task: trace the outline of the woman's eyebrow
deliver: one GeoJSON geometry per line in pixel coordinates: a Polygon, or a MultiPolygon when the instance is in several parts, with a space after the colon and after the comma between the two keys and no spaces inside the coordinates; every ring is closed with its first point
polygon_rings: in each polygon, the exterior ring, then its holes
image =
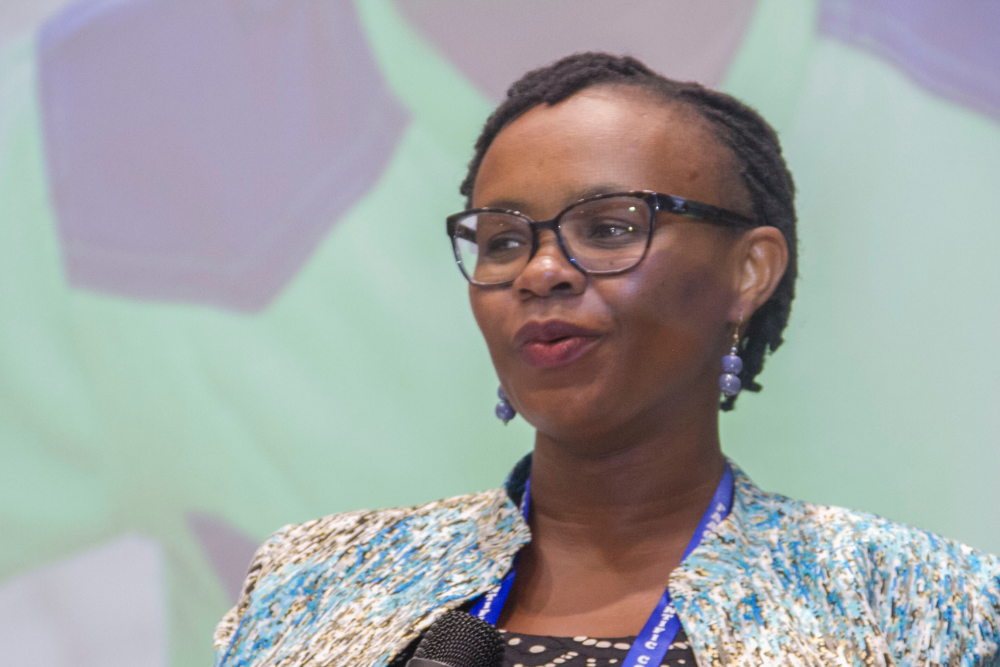
{"type": "MultiPolygon", "coordinates": [[[[620,185],[612,184],[603,184],[590,187],[584,190],[574,192],[563,199],[562,204],[564,208],[582,199],[598,195],[619,192],[624,192],[634,190],[620,185]]],[[[496,208],[524,212],[532,207],[523,200],[509,199],[499,199],[487,203],[483,208],[496,208]]]]}
{"type": "Polygon", "coordinates": [[[575,193],[574,198],[565,203],[568,205],[578,200],[598,195],[633,191],[637,188],[624,187],[619,184],[601,184],[589,188],[581,192],[575,193]]]}
{"type": "Polygon", "coordinates": [[[523,201],[511,199],[501,199],[486,203],[482,208],[492,208],[509,210],[522,212],[531,207],[523,201]]]}

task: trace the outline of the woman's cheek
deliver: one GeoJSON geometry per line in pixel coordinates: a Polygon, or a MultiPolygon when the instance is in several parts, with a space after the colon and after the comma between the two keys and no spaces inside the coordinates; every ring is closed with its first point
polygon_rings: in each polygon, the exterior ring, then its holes
{"type": "Polygon", "coordinates": [[[705,338],[713,336],[728,307],[727,292],[720,283],[715,271],[695,253],[663,251],[649,254],[639,269],[603,286],[605,301],[611,305],[622,334],[615,351],[620,372],[637,383],[633,389],[642,394],[650,388],[639,388],[639,384],[664,382],[668,377],[676,380],[689,379],[704,365],[705,338]]]}
{"type": "Polygon", "coordinates": [[[489,351],[498,372],[506,365],[505,356],[508,347],[504,331],[504,322],[507,311],[505,304],[506,300],[501,290],[487,290],[469,285],[469,297],[474,317],[487,345],[489,351]]]}

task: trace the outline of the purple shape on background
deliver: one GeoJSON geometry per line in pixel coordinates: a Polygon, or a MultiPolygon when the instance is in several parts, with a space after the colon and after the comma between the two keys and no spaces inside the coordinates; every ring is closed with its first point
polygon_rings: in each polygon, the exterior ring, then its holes
{"type": "Polygon", "coordinates": [[[239,597],[252,558],[258,546],[258,542],[224,520],[211,515],[191,512],[186,514],[187,523],[196,536],[206,556],[220,580],[231,602],[235,604],[239,597]]]}
{"type": "Polygon", "coordinates": [[[820,32],[865,49],[893,63],[905,71],[921,85],[935,93],[1000,120],[1000,3],[993,0],[957,3],[951,0],[824,0],[820,16],[820,32]]]}
{"type": "Polygon", "coordinates": [[[71,556],[59,562],[24,573],[0,584],[0,665],[23,667],[166,667],[168,663],[167,646],[167,607],[164,586],[164,556],[157,542],[135,535],[125,535],[107,544],[71,556]]]}
{"type": "Polygon", "coordinates": [[[509,85],[527,71],[578,51],[597,50],[634,55],[665,75],[682,80],[695,80],[713,87],[721,81],[741,43],[755,8],[755,0],[631,0],[622,3],[603,0],[509,0],[494,2],[475,2],[468,0],[394,0],[402,13],[486,94],[496,100],[502,99],[509,85]]]}
{"type": "Polygon", "coordinates": [[[251,1],[247,0],[88,0],[69,7],[41,27],[39,39],[41,101],[51,189],[68,277],[73,285],[131,297],[196,302],[252,311],[266,306],[296,273],[337,219],[375,184],[395,148],[408,119],[406,113],[388,89],[372,57],[352,3],[346,0],[251,1]]]}

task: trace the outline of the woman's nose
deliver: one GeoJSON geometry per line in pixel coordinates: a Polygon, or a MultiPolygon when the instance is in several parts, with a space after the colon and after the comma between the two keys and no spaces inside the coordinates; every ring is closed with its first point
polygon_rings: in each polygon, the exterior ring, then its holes
{"type": "Polygon", "coordinates": [[[545,229],[539,233],[537,251],[511,286],[522,298],[545,297],[562,294],[567,295],[578,295],[585,289],[587,277],[573,265],[563,252],[553,231],[545,229]]]}

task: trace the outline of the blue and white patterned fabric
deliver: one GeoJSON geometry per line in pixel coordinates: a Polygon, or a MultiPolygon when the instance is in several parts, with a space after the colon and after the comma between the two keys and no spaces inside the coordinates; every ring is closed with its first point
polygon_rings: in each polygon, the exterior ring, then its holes
{"type": "MultiPolygon", "coordinates": [[[[670,576],[669,589],[699,665],[891,666],[1000,666],[1000,559],[950,540],[865,513],[804,503],[760,490],[734,465],[735,495],[732,512],[670,576]]],[[[456,608],[491,589],[509,568],[517,551],[531,539],[516,503],[531,465],[528,457],[516,467],[505,488],[439,501],[418,507],[340,514],[279,530],[256,552],[239,604],[226,615],[216,631],[217,667],[384,666],[445,611],[456,608]]]]}

